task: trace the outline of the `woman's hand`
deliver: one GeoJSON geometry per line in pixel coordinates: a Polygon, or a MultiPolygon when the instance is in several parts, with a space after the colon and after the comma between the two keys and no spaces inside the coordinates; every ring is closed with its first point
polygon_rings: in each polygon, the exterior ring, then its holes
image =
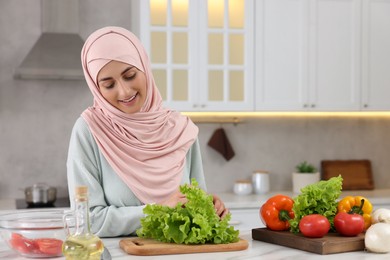
{"type": "Polygon", "coordinates": [[[213,194],[213,199],[214,207],[218,216],[222,219],[223,218],[229,213],[229,210],[227,209],[222,201],[217,195],[213,194]]]}
{"type": "MultiPolygon", "coordinates": [[[[183,206],[188,201],[186,197],[178,190],[175,193],[166,200],[158,203],[158,204],[170,207],[174,207],[180,202],[183,206]]],[[[215,210],[217,214],[221,219],[226,216],[229,212],[229,211],[225,206],[221,199],[216,195],[213,194],[213,202],[215,210]]]]}
{"type": "Polygon", "coordinates": [[[187,198],[178,190],[170,196],[167,200],[158,203],[158,204],[174,208],[179,202],[183,205],[187,202],[187,198]]]}

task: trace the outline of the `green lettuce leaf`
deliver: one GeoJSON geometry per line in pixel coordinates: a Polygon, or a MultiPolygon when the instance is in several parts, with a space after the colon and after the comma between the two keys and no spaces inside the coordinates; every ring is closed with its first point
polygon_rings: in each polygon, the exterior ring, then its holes
{"type": "Polygon", "coordinates": [[[337,201],[341,193],[343,180],[341,174],[337,177],[333,177],[328,180],[323,180],[313,184],[307,186],[301,189],[301,193],[297,197],[293,198],[294,202],[293,210],[295,217],[289,221],[291,227],[290,231],[294,233],[299,233],[299,221],[305,216],[311,214],[320,214],[326,217],[329,221],[331,225],[331,229],[334,229],[334,218],[337,212],[337,201]]]}
{"type": "Polygon", "coordinates": [[[141,228],[136,231],[137,235],[144,238],[152,238],[164,242],[168,242],[182,244],[198,244],[213,243],[218,244],[236,242],[239,240],[239,231],[234,229],[234,227],[229,225],[228,221],[232,218],[230,213],[222,219],[216,214],[213,203],[213,197],[198,187],[197,181],[193,178],[191,186],[187,184],[180,186],[180,190],[186,197],[188,201],[185,205],[178,203],[175,208],[154,204],[150,204],[145,207],[143,211],[146,216],[141,219],[141,228]]]}

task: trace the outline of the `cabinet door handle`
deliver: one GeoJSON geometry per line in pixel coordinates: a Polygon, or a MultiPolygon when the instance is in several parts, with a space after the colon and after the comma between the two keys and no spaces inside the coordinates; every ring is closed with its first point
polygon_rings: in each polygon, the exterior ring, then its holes
{"type": "Polygon", "coordinates": [[[315,104],[311,104],[311,107],[314,108],[317,106],[315,104]]]}
{"type": "Polygon", "coordinates": [[[366,108],[368,107],[368,104],[364,104],[363,107],[366,108]]]}

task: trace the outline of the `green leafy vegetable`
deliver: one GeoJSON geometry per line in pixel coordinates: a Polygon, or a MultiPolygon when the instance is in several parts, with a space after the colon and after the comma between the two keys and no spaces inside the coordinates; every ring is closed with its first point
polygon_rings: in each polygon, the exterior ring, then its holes
{"type": "Polygon", "coordinates": [[[293,198],[294,202],[293,210],[295,215],[294,219],[290,220],[291,232],[295,233],[299,233],[299,222],[301,219],[303,217],[310,214],[320,214],[324,216],[328,219],[333,229],[333,223],[334,217],[337,211],[337,200],[341,193],[343,180],[341,174],[337,177],[333,177],[328,180],[323,180],[313,184],[307,186],[301,189],[301,193],[295,198],[293,198]]]}
{"type": "Polygon", "coordinates": [[[198,184],[195,179],[192,179],[192,185],[187,184],[180,186],[180,190],[186,197],[188,201],[185,205],[178,203],[175,208],[154,204],[150,204],[145,207],[143,211],[147,216],[141,219],[141,228],[137,230],[138,237],[151,238],[164,242],[171,242],[181,244],[198,244],[213,243],[218,244],[236,242],[238,241],[239,230],[235,230],[233,226],[229,226],[228,222],[231,217],[230,212],[222,219],[216,214],[213,203],[213,197],[198,187],[198,184]]]}
{"type": "Polygon", "coordinates": [[[296,169],[298,173],[315,173],[317,170],[313,165],[308,163],[305,161],[301,163],[296,166],[296,169]]]}

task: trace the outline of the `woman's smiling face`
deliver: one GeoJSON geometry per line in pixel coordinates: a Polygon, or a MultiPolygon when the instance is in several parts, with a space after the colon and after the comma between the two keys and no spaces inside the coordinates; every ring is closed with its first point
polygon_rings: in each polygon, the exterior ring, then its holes
{"type": "Polygon", "coordinates": [[[109,103],[123,112],[130,114],[139,112],[145,102],[147,92],[146,77],[144,73],[132,65],[117,61],[111,61],[102,68],[98,74],[97,79],[99,89],[102,95],[109,103]]]}

